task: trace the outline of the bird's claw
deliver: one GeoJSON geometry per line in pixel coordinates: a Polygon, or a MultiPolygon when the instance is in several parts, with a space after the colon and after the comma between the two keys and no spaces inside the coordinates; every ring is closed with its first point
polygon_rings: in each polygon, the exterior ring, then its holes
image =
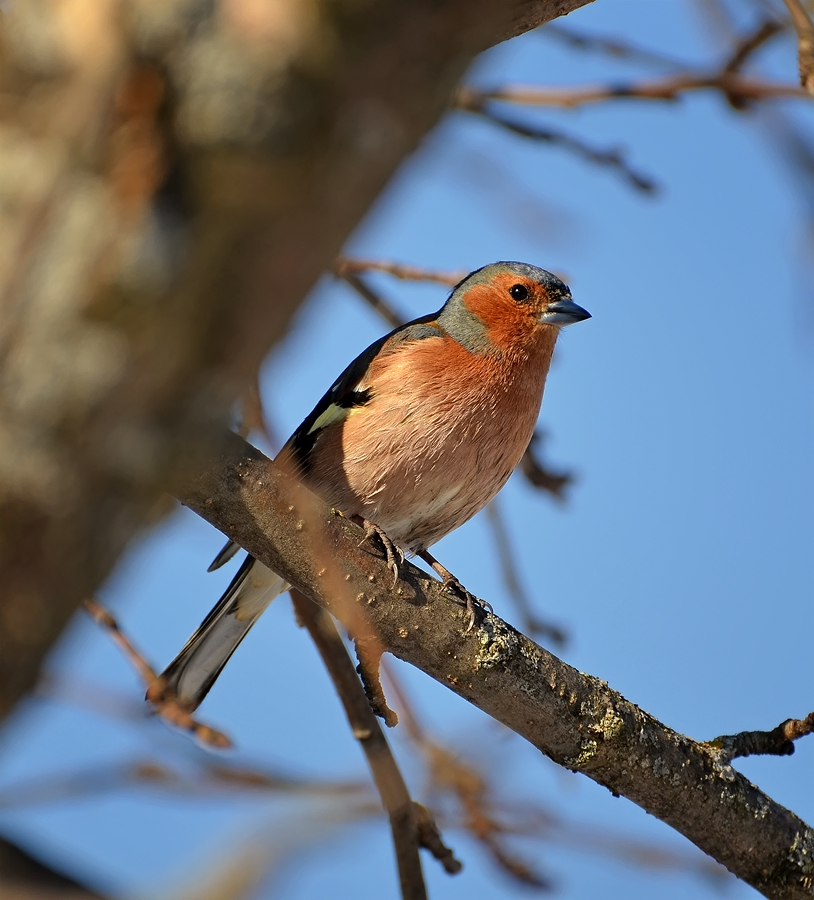
{"type": "Polygon", "coordinates": [[[398,581],[400,573],[400,566],[404,561],[405,557],[404,552],[399,546],[395,545],[382,529],[374,523],[364,518],[361,523],[365,533],[364,537],[358,546],[370,542],[373,537],[376,537],[381,544],[385,552],[386,561],[390,570],[393,574],[393,588],[398,581]]]}
{"type": "Polygon", "coordinates": [[[470,592],[453,575],[449,578],[444,580],[444,586],[451,593],[456,595],[465,602],[467,617],[467,626],[464,633],[471,631],[477,622],[479,617],[487,611],[492,613],[493,609],[490,603],[479,598],[470,592]]]}

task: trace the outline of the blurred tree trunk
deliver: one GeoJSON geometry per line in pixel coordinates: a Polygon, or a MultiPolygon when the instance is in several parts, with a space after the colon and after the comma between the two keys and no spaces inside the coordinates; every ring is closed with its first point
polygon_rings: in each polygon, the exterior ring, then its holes
{"type": "Polygon", "coordinates": [[[0,896],[5,900],[106,900],[102,895],[87,889],[71,878],[57,872],[30,856],[14,844],[0,837],[0,896]]]}
{"type": "Polygon", "coordinates": [[[293,311],[327,266],[396,168],[443,113],[457,81],[476,55],[491,45],[580,6],[588,0],[25,0],[3,17],[0,230],[0,718],[34,685],[42,659],[82,597],[95,589],[133,536],[169,508],[160,491],[184,447],[196,442],[205,450],[211,423],[220,422],[264,355],[286,329],[293,311]]]}

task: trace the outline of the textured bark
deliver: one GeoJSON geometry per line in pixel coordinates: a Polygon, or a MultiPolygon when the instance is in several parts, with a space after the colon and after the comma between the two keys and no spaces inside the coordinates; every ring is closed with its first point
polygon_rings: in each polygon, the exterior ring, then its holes
{"type": "Polygon", "coordinates": [[[442,114],[457,81],[474,56],[488,46],[584,4],[583,0],[284,0],[263,4],[233,0],[25,0],[3,15],[0,199],[0,661],[0,718],[34,683],[41,660],[80,599],[98,585],[130,538],[164,511],[159,491],[183,446],[193,440],[205,446],[210,422],[224,419],[229,405],[390,176],[442,114]]]}
{"type": "Polygon", "coordinates": [[[238,436],[225,436],[221,454],[176,493],[180,500],[288,580],[303,593],[336,615],[353,634],[362,634],[369,645],[372,631],[384,649],[411,663],[516,732],[562,766],[584,774],[675,828],[741,879],[774,900],[814,897],[814,831],[797,817],[765,795],[709,748],[669,729],[596,678],[574,670],[491,613],[471,633],[464,633],[465,613],[438,582],[408,563],[395,589],[391,590],[392,574],[382,557],[359,547],[360,529],[327,509],[316,498],[275,469],[272,462],[238,436]]]}

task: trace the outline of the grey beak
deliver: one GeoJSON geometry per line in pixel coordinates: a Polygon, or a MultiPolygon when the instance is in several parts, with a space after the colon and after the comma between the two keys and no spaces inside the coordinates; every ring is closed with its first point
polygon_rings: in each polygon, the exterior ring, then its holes
{"type": "Polygon", "coordinates": [[[540,318],[540,321],[547,324],[557,325],[563,327],[586,319],[591,318],[591,314],[570,299],[560,299],[548,305],[547,309],[540,318]]]}

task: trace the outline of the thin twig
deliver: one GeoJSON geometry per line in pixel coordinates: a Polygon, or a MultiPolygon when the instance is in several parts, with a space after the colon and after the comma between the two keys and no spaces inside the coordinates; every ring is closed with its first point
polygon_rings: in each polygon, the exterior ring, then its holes
{"type": "Polygon", "coordinates": [[[309,632],[339,695],[354,736],[359,742],[364,752],[384,808],[390,820],[403,900],[421,900],[427,896],[420,863],[417,812],[385,736],[370,706],[346,648],[330,616],[296,590],[292,590],[291,594],[297,616],[309,632]]]}
{"type": "Polygon", "coordinates": [[[758,25],[751,33],[746,35],[737,43],[728,60],[721,70],[730,74],[741,70],[750,57],[767,41],[784,30],[783,24],[774,19],[767,19],[758,25]]]}
{"type": "Polygon", "coordinates": [[[709,746],[718,751],[727,763],[735,759],[755,755],[773,755],[782,756],[793,755],[795,748],[794,741],[814,732],[814,711],[804,719],[787,719],[771,731],[746,731],[731,735],[720,736],[709,742],[709,746]]]}
{"type": "Polygon", "coordinates": [[[504,581],[508,592],[514,602],[523,622],[523,629],[537,635],[547,637],[558,646],[563,646],[567,639],[565,632],[558,627],[542,620],[535,613],[532,602],[519,580],[517,573],[518,568],[511,542],[508,537],[506,526],[500,508],[498,497],[486,506],[486,516],[492,532],[504,581]]]}
{"type": "Polygon", "coordinates": [[[464,271],[448,272],[423,268],[410,265],[388,261],[365,260],[343,257],[339,257],[336,262],[334,270],[336,275],[344,278],[346,274],[370,271],[380,271],[402,280],[429,281],[454,286],[464,279],[468,273],[464,271]]]}
{"type": "Polygon", "coordinates": [[[371,288],[361,275],[348,269],[342,272],[339,276],[361,296],[392,328],[396,328],[403,324],[404,320],[382,296],[371,288]]]}
{"type": "Polygon", "coordinates": [[[298,778],[285,774],[213,763],[207,760],[195,759],[195,771],[190,773],[161,761],[147,758],[102,766],[94,765],[45,777],[41,774],[28,780],[4,788],[0,795],[3,809],[61,803],[104,793],[131,788],[135,785],[151,786],[189,796],[276,794],[343,801],[364,799],[370,795],[368,785],[350,781],[320,781],[298,778]]]}
{"type": "Polygon", "coordinates": [[[798,53],[800,77],[800,83],[808,93],[814,95],[814,24],[808,14],[800,0],[784,0],[789,12],[798,37],[798,53]]]}
{"type": "Polygon", "coordinates": [[[455,856],[453,851],[444,844],[438,825],[429,810],[423,805],[414,801],[416,820],[420,845],[426,849],[439,861],[446,872],[451,875],[458,874],[464,866],[455,856]]]}
{"type": "Polygon", "coordinates": [[[551,22],[538,31],[543,37],[553,37],[561,40],[576,49],[600,52],[621,59],[675,69],[685,68],[683,62],[655,51],[637,46],[625,40],[588,34],[551,22]]]}
{"type": "Polygon", "coordinates": [[[635,99],[677,101],[684,93],[699,90],[718,90],[728,97],[735,97],[742,100],[758,100],[783,97],[808,98],[807,92],[793,85],[771,82],[734,73],[719,72],[710,74],[687,72],[647,81],[569,88],[552,88],[519,85],[483,90],[466,87],[459,89],[456,106],[466,109],[492,101],[508,102],[518,104],[569,108],[616,99],[635,99]]]}
{"type": "Polygon", "coordinates": [[[269,447],[276,450],[280,445],[271,432],[264,411],[259,382],[259,372],[255,371],[253,378],[244,391],[241,400],[241,417],[236,431],[243,437],[247,439],[252,432],[260,433],[266,441],[269,447]]]}
{"type": "Polygon", "coordinates": [[[356,636],[354,643],[359,664],[356,668],[370,707],[374,714],[383,720],[388,727],[395,727],[398,723],[398,716],[389,706],[380,679],[380,667],[382,655],[382,648],[381,643],[378,639],[372,642],[356,636]]]}
{"type": "Polygon", "coordinates": [[[498,111],[495,106],[487,102],[485,96],[479,97],[473,92],[468,94],[466,89],[459,92],[457,105],[462,109],[481,116],[497,125],[523,137],[563,147],[592,163],[610,168],[618,172],[636,189],[645,193],[653,193],[657,188],[655,181],[633,169],[618,149],[609,150],[593,147],[576,137],[550,127],[535,125],[513,119],[498,111]]]}
{"type": "Polygon", "coordinates": [[[213,748],[224,749],[232,746],[231,740],[222,732],[198,721],[173,700],[160,700],[160,680],[154,670],[121,629],[114,617],[95,600],[88,598],[83,601],[84,608],[95,622],[106,629],[111,638],[135,669],[146,686],[148,698],[153,706],[155,713],[172,726],[188,731],[200,742],[213,748]]]}
{"type": "Polygon", "coordinates": [[[543,430],[538,430],[533,435],[519,465],[520,471],[531,485],[548,493],[556,500],[561,503],[565,502],[565,491],[574,481],[574,474],[567,472],[560,472],[552,471],[542,459],[539,449],[547,436],[543,430]]]}

